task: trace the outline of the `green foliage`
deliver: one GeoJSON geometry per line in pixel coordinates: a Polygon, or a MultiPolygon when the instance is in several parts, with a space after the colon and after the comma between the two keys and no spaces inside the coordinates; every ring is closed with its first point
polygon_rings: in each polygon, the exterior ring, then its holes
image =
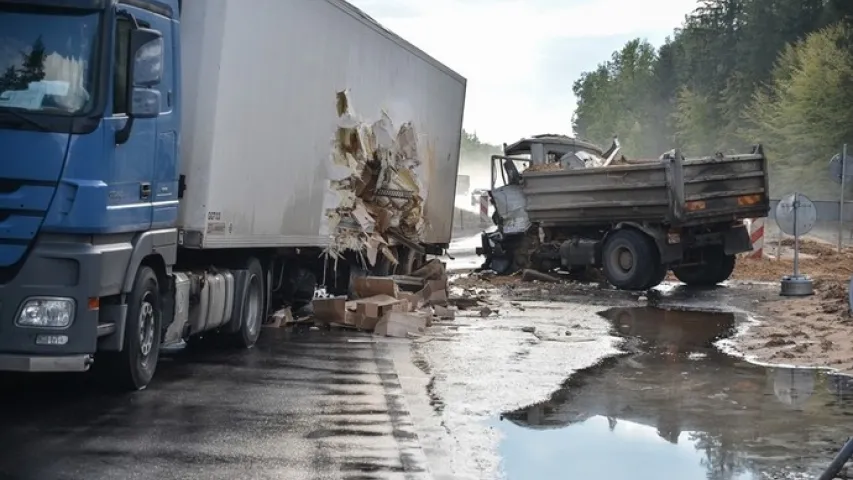
{"type": "Polygon", "coordinates": [[[644,41],[634,40],[613,55],[612,60],[600,66],[597,70],[584,74],[575,82],[573,90],[579,102],[573,121],[575,131],[583,138],[603,146],[609,145],[614,135],[618,135],[626,148],[625,153],[636,155],[661,147],[660,125],[643,120],[649,114],[657,120],[663,121],[661,114],[665,113],[658,103],[661,97],[656,94],[658,72],[656,68],[659,58],[653,46],[644,41]]]}
{"type": "Polygon", "coordinates": [[[30,83],[43,80],[45,76],[45,62],[47,58],[46,48],[40,36],[34,43],[30,52],[20,52],[21,56],[21,68],[16,68],[10,65],[4,73],[0,76],[0,92],[7,90],[26,90],[30,83]]]}
{"type": "Polygon", "coordinates": [[[846,142],[853,143],[853,32],[853,0],[701,0],[672,38],[656,50],[643,40],[633,40],[597,68],[582,75],[572,88],[579,103],[572,123],[577,136],[605,145],[614,134],[619,136],[627,156],[654,157],[671,148],[680,148],[688,155],[708,155],[716,152],[742,151],[756,143],[764,144],[771,163],[771,185],[774,197],[797,188],[816,199],[836,198],[838,189],[827,182],[826,162],[846,142]]]}
{"type": "MultiPolygon", "coordinates": [[[[847,41],[850,31],[840,24],[812,33],[805,40],[786,47],[773,71],[771,82],[757,90],[750,109],[744,115],[749,124],[745,131],[749,135],[773,140],[768,146],[774,158],[772,173],[775,185],[796,186],[807,194],[822,196],[837,189],[827,178],[826,161],[838,151],[838,146],[853,139],[853,54],[847,41]]],[[[774,191],[777,196],[788,192],[774,191]]]]}
{"type": "Polygon", "coordinates": [[[479,138],[476,133],[469,133],[463,129],[462,134],[460,157],[464,162],[475,162],[489,165],[489,160],[492,155],[500,154],[502,151],[501,147],[483,142],[479,138]]]}

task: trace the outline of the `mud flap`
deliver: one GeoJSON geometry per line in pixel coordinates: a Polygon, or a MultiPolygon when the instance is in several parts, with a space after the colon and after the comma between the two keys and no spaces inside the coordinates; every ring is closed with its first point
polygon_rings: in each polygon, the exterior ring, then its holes
{"type": "Polygon", "coordinates": [[[723,241],[724,251],[726,255],[732,255],[752,251],[752,245],[749,233],[744,225],[740,225],[732,228],[724,233],[723,241]]]}

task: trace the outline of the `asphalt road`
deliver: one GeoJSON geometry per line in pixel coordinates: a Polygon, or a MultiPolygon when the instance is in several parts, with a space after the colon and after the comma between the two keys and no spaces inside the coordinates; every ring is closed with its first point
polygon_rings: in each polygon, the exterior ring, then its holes
{"type": "MultiPolygon", "coordinates": [[[[0,480],[203,479],[448,479],[608,478],[608,459],[595,464],[596,456],[612,456],[618,430],[594,443],[589,436],[600,419],[605,430],[613,418],[632,432],[646,432],[642,445],[630,437],[622,460],[650,445],[661,455],[658,465],[667,465],[687,452],[697,475],[677,478],[730,478],[695,469],[707,463],[703,450],[688,443],[678,448],[655,432],[657,417],[653,407],[642,416],[638,405],[665,406],[668,413],[680,409],[704,371],[688,374],[714,355],[670,357],[644,365],[642,353],[617,360],[619,368],[601,368],[601,359],[621,351],[621,329],[632,324],[607,318],[600,313],[616,305],[631,308],[645,304],[738,312],[740,316],[766,293],[763,285],[743,285],[696,291],[665,284],[643,301],[635,294],[595,286],[527,284],[492,291],[491,309],[460,311],[455,320],[436,322],[426,338],[417,340],[378,338],[351,332],[264,330],[258,345],[252,350],[225,349],[209,343],[162,360],[155,380],[147,390],[127,395],[104,391],[93,376],[0,377],[0,480]],[[539,415],[590,419],[580,430],[562,421],[553,434],[535,424],[512,428],[503,418],[516,412],[534,412],[539,415]],[[595,407],[619,404],[620,390],[592,388],[656,378],[664,378],[648,388],[626,387],[638,396],[632,408],[604,418],[595,407]],[[594,463],[602,475],[582,475],[581,460],[594,463]],[[668,386],[656,397],[642,392],[657,392],[657,383],[668,386]],[[586,386],[571,382],[576,375],[587,379],[586,386]]],[[[805,416],[796,431],[824,432],[822,442],[809,441],[815,458],[831,457],[838,435],[827,435],[828,425],[844,425],[850,410],[837,406],[837,417],[817,419],[805,416]]],[[[745,365],[721,362],[707,364],[717,377],[706,383],[702,399],[726,400],[732,386],[718,378],[741,379],[745,365]]],[[[455,241],[450,269],[465,271],[477,262],[470,252],[476,237],[455,241]]],[[[764,388],[772,375],[749,366],[754,382],[734,382],[739,389],[750,387],[758,400],[774,393],[764,388]]],[[[671,328],[636,334],[651,345],[662,338],[671,343],[686,331],[673,319],[671,328]]],[[[824,393],[809,398],[826,413],[829,388],[814,388],[824,393]]],[[[731,458],[754,458],[748,449],[731,449],[731,458]]],[[[707,414],[683,410],[684,419],[705,418],[707,414]]],[[[791,422],[787,409],[780,419],[791,422]]],[[[656,316],[645,323],[660,325],[656,316]]],[[[468,287],[479,294],[482,285],[468,287]]]]}
{"type": "Polygon", "coordinates": [[[208,346],[182,353],[176,358],[162,360],[154,383],[145,391],[123,395],[103,391],[93,379],[83,376],[4,378],[0,403],[0,478],[33,480],[166,479],[409,479],[430,478],[425,458],[412,424],[394,364],[395,351],[409,352],[407,344],[388,342],[375,343],[371,337],[315,331],[292,335],[280,330],[266,330],[256,348],[246,351],[224,351],[208,346]]]}

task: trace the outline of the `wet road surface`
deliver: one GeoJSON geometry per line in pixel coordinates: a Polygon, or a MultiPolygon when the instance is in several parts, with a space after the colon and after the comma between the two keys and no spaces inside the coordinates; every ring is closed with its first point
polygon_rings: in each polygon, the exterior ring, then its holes
{"type": "Polygon", "coordinates": [[[731,333],[736,324],[734,314],[669,311],[647,308],[611,308],[602,314],[612,322],[614,334],[625,338],[627,355],[612,358],[575,374],[545,401],[508,412],[492,423],[501,435],[500,453],[506,478],[609,478],[703,480],[740,480],[814,478],[824,470],[837,450],[853,432],[853,379],[807,369],[763,368],[721,353],[712,346],[716,340],[731,333]]]}
{"type": "MultiPolygon", "coordinates": [[[[715,341],[731,333],[741,320],[731,314],[677,313],[637,307],[637,294],[574,286],[565,293],[535,285],[501,291],[486,316],[478,308],[459,312],[455,320],[437,322],[426,337],[415,341],[379,339],[353,333],[264,331],[258,346],[249,352],[198,347],[161,362],[155,382],[145,392],[123,395],[100,391],[89,377],[30,377],[0,380],[0,479],[380,479],[509,479],[591,478],[751,480],[775,478],[796,479],[825,465],[851,432],[853,385],[845,379],[804,370],[762,368],[728,356],[712,347],[715,341]]],[[[647,300],[656,305],[738,309],[755,300],[730,287],[699,291],[664,285],[647,300]]]]}
{"type": "MultiPolygon", "coordinates": [[[[509,302],[485,318],[478,309],[460,312],[454,321],[437,322],[430,331],[435,340],[412,345],[415,362],[428,377],[427,391],[430,399],[429,410],[418,417],[420,423],[433,425],[434,440],[443,446],[444,453],[440,460],[430,456],[430,465],[443,469],[443,478],[495,480],[502,477],[499,450],[501,435],[490,422],[495,416],[508,409],[521,407],[543,400],[573,372],[592,366],[605,356],[618,353],[614,346],[615,339],[608,335],[608,322],[596,314],[601,308],[580,303],[556,303],[537,301],[513,305],[509,302]]],[[[539,479],[530,476],[514,478],[539,479]]]]}
{"type": "Polygon", "coordinates": [[[408,344],[377,343],[365,336],[319,332],[295,334],[265,329],[261,341],[254,350],[224,352],[202,347],[161,362],[155,381],[146,391],[121,396],[99,390],[89,377],[4,378],[0,423],[0,479],[44,480],[154,479],[410,479],[431,478],[409,414],[404,393],[394,367],[395,348],[408,354],[408,344]]]}

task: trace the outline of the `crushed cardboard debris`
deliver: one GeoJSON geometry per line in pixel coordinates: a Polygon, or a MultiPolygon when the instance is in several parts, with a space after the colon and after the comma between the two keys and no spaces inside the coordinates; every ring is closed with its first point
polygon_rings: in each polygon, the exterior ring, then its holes
{"type": "Polygon", "coordinates": [[[375,326],[374,334],[377,335],[400,338],[407,338],[411,334],[423,334],[428,324],[430,314],[426,312],[390,312],[389,314],[382,317],[375,326]]]}
{"type": "Polygon", "coordinates": [[[363,120],[353,111],[348,91],[337,92],[338,128],[334,139],[330,163],[331,178],[324,201],[325,230],[332,239],[326,253],[337,260],[347,249],[358,253],[371,265],[375,265],[381,254],[393,264],[399,263],[390,246],[392,233],[417,243],[421,239],[425,226],[423,211],[427,190],[416,173],[422,162],[419,156],[416,133],[411,122],[404,123],[397,128],[386,112],[381,112],[381,118],[373,124],[363,120]]]}
{"type": "Polygon", "coordinates": [[[370,297],[378,295],[386,295],[395,298],[399,297],[399,289],[398,285],[394,279],[390,277],[373,277],[370,276],[366,277],[355,278],[353,282],[353,292],[357,297],[362,298],[370,297]]]}
{"type": "Polygon", "coordinates": [[[313,302],[315,323],[341,328],[372,332],[376,335],[401,338],[420,337],[425,333],[425,329],[432,325],[433,319],[450,320],[455,319],[456,307],[448,306],[448,283],[443,262],[438,262],[421,269],[418,277],[407,277],[409,283],[420,287],[419,292],[402,291],[394,277],[364,277],[353,279],[353,300],[349,300],[345,297],[317,297],[313,302]]]}
{"type": "Polygon", "coordinates": [[[289,326],[298,323],[294,318],[290,307],[285,307],[273,313],[270,317],[270,321],[262,326],[269,328],[279,328],[289,326]]]}

